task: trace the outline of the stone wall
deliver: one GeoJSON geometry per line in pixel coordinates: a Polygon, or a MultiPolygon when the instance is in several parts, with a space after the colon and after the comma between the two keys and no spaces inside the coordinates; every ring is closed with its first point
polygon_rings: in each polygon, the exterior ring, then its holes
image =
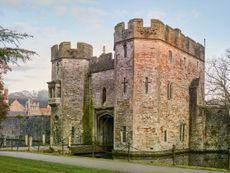
{"type": "Polygon", "coordinates": [[[92,59],[91,59],[89,68],[91,73],[101,72],[104,71],[112,69],[114,69],[114,59],[112,59],[112,53],[108,53],[106,54],[105,53],[101,54],[98,58],[96,57],[92,57],[92,59]]]}
{"type": "Polygon", "coordinates": [[[31,135],[33,138],[33,140],[37,140],[42,141],[42,135],[44,134],[46,135],[46,139],[47,141],[49,140],[50,130],[50,116],[19,116],[17,117],[8,117],[1,122],[0,127],[0,136],[4,136],[12,138],[20,137],[21,136],[24,140],[24,136],[27,135],[31,135]]]}
{"type": "Polygon", "coordinates": [[[134,39],[132,38],[139,39],[149,39],[160,40],[167,43],[172,46],[173,46],[190,55],[203,61],[204,61],[204,47],[200,44],[191,39],[191,38],[184,36],[180,29],[176,28],[174,29],[160,21],[161,20],[153,19],[151,21],[151,26],[149,27],[144,27],[143,24],[143,19],[135,18],[137,19],[133,19],[128,22],[128,26],[129,27],[125,28],[125,24],[124,22],[118,23],[115,27],[115,40],[114,38],[115,44],[123,41],[125,40],[134,39]]]}
{"type": "Polygon", "coordinates": [[[204,149],[207,150],[226,150],[230,145],[230,119],[229,110],[227,109],[214,107],[208,106],[210,107],[206,107],[205,112],[205,120],[204,118],[205,128],[203,129],[204,135],[204,149]]]}
{"type": "Polygon", "coordinates": [[[193,80],[198,78],[199,82],[197,90],[197,105],[204,105],[204,47],[185,36],[177,29],[172,29],[158,20],[152,20],[151,27],[143,27],[143,21],[140,19],[134,19],[129,21],[128,27],[126,30],[123,23],[118,24],[115,28],[115,81],[116,85],[115,90],[115,144],[114,149],[119,150],[121,134],[120,126],[125,126],[129,129],[127,133],[132,135],[129,140],[131,143],[131,150],[133,153],[138,152],[155,152],[171,150],[173,144],[177,145],[178,149],[184,150],[189,148],[189,135],[190,125],[189,120],[190,116],[189,109],[189,93],[190,85],[193,80]],[[128,79],[127,88],[127,95],[123,95],[123,86],[122,81],[124,78],[128,79]],[[169,82],[172,86],[172,97],[168,99],[167,92],[167,87],[169,82]],[[181,139],[181,125],[183,125],[183,139],[181,139]],[[127,57],[124,57],[124,49],[127,48],[127,57]],[[148,85],[148,90],[146,93],[146,85],[148,85]],[[169,55],[171,52],[171,58],[169,55]]]}
{"type": "Polygon", "coordinates": [[[91,85],[93,97],[94,104],[94,108],[97,109],[102,108],[113,107],[114,105],[114,97],[115,93],[114,86],[114,70],[112,69],[110,70],[108,70],[91,74],[91,85]],[[103,88],[107,89],[106,90],[106,100],[104,103],[102,102],[103,88]]]}
{"type": "Polygon", "coordinates": [[[51,128],[52,126],[51,134],[54,139],[54,143],[59,143],[62,141],[67,142],[69,137],[72,137],[72,143],[80,143],[82,139],[83,127],[82,129],[83,108],[85,99],[86,85],[88,85],[89,73],[89,61],[92,56],[92,46],[86,43],[78,42],[77,44],[77,48],[71,48],[71,42],[63,42],[59,45],[54,45],[51,49],[52,77],[51,82],[47,83],[49,84],[50,95],[49,102],[52,110],[51,115],[51,128]]]}
{"type": "MultiPolygon", "coordinates": [[[[127,142],[132,144],[133,132],[132,134],[133,128],[133,92],[134,68],[133,63],[134,65],[134,45],[133,41],[126,41],[128,42],[123,42],[115,43],[114,52],[115,50],[115,89],[114,112],[115,116],[114,121],[114,150],[127,150],[126,145],[127,147],[127,142]],[[127,54],[125,58],[124,45],[125,43],[127,50],[127,54]],[[122,139],[125,134],[126,138],[126,142],[122,139]]],[[[116,32],[115,34],[115,39],[116,37],[116,32]]]]}

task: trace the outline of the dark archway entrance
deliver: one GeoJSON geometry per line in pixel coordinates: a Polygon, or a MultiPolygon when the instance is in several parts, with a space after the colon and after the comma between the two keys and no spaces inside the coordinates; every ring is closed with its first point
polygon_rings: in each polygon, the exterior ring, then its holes
{"type": "Polygon", "coordinates": [[[100,144],[106,146],[113,146],[113,139],[114,133],[113,135],[114,121],[113,116],[112,116],[108,114],[103,114],[105,115],[98,116],[97,123],[97,130],[98,134],[97,132],[98,139],[100,144]]]}

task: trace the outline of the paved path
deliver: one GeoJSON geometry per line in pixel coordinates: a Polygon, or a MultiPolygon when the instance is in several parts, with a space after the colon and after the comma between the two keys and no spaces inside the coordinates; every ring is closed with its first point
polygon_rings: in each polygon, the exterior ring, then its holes
{"type": "Polygon", "coordinates": [[[94,159],[77,157],[75,158],[71,157],[57,156],[52,156],[48,155],[31,153],[23,152],[14,152],[0,151],[0,156],[9,156],[29,159],[46,161],[65,164],[76,165],[86,167],[97,168],[101,168],[111,170],[123,171],[127,172],[140,173],[214,173],[213,171],[199,170],[186,169],[182,168],[166,167],[154,166],[138,164],[124,162],[120,162],[109,160],[98,160],[94,159]]]}

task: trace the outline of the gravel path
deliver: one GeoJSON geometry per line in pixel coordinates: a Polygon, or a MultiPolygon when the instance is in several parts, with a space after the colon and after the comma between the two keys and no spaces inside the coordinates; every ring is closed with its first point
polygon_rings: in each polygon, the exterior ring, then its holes
{"type": "Polygon", "coordinates": [[[0,156],[9,156],[13,157],[30,159],[37,160],[47,161],[56,163],[60,163],[80,166],[94,168],[99,168],[104,169],[121,171],[137,173],[218,173],[213,171],[199,170],[186,169],[182,168],[166,167],[154,166],[138,164],[133,163],[121,162],[109,160],[103,160],[87,158],[78,157],[74,158],[73,157],[55,156],[40,154],[31,153],[25,152],[14,152],[0,151],[0,156]]]}

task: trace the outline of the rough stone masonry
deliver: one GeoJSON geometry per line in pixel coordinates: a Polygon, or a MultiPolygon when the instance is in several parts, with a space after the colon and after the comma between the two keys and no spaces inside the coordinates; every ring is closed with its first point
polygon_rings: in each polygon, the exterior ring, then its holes
{"type": "Polygon", "coordinates": [[[81,144],[90,144],[93,142],[103,145],[112,146],[114,151],[121,153],[126,151],[129,144],[131,153],[136,154],[163,153],[171,150],[172,145],[176,145],[178,150],[190,150],[188,149],[200,150],[204,149],[203,114],[199,107],[204,107],[204,61],[205,63],[204,47],[190,38],[183,35],[179,28],[174,29],[158,20],[152,18],[150,27],[143,27],[143,19],[133,19],[128,22],[127,28],[123,22],[116,25],[114,35],[114,58],[112,58],[112,53],[107,53],[103,52],[99,57],[93,57],[93,50],[92,46],[86,43],[77,43],[77,48],[71,48],[70,42],[63,42],[59,45],[54,45],[51,50],[52,74],[51,82],[48,82],[49,92],[49,103],[52,108],[51,119],[51,134],[56,144],[66,141],[71,137],[72,143],[81,144]]]}

